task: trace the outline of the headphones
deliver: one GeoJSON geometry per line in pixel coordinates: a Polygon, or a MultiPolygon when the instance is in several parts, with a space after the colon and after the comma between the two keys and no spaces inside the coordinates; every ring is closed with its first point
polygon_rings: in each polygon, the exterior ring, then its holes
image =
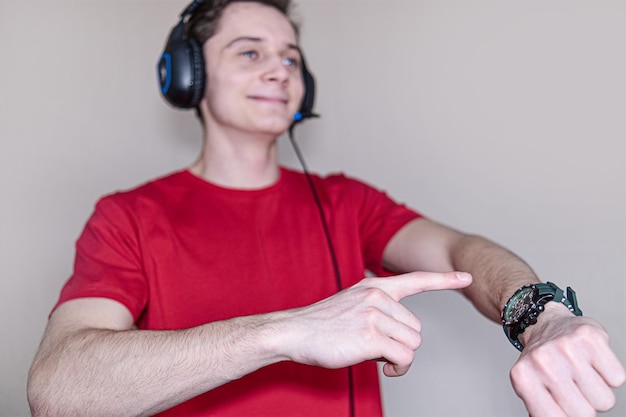
{"type": "MultiPolygon", "coordinates": [[[[170,33],[166,44],[157,64],[157,75],[161,93],[170,104],[177,108],[188,109],[197,107],[203,98],[206,84],[205,65],[202,46],[195,38],[185,37],[185,19],[194,12],[204,0],[194,0],[181,13],[179,22],[173,28],[170,33]]],[[[315,88],[314,78],[307,68],[303,56],[301,64],[304,87],[304,96],[299,110],[293,117],[293,125],[307,118],[318,117],[313,111],[315,88]]]]}

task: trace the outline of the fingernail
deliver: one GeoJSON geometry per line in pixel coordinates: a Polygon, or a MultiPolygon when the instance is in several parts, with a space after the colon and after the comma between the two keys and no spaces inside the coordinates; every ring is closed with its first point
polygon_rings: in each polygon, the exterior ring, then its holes
{"type": "Polygon", "coordinates": [[[471,274],[458,272],[457,271],[456,276],[458,280],[467,282],[472,280],[471,274]]]}

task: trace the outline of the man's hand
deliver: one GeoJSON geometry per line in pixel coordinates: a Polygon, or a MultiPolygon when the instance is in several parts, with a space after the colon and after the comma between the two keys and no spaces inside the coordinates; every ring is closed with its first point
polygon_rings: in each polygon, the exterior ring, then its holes
{"type": "Polygon", "coordinates": [[[597,412],[607,411],[615,405],[615,396],[612,389],[620,386],[626,381],[626,373],[623,367],[609,346],[608,334],[601,324],[591,318],[574,316],[563,306],[557,303],[548,303],[537,324],[529,328],[525,337],[525,347],[519,359],[511,371],[511,381],[516,392],[524,402],[531,417],[579,417],[596,416],[597,412]]]}
{"type": "Polygon", "coordinates": [[[472,276],[466,273],[451,272],[447,273],[415,272],[387,278],[366,278],[355,285],[313,305],[290,311],[287,328],[294,336],[282,342],[290,344],[282,347],[289,360],[329,368],[347,367],[368,360],[386,360],[383,370],[386,376],[399,376],[407,372],[414,358],[414,351],[421,345],[421,321],[399,302],[404,297],[426,291],[463,288],[471,284],[472,276]]]}

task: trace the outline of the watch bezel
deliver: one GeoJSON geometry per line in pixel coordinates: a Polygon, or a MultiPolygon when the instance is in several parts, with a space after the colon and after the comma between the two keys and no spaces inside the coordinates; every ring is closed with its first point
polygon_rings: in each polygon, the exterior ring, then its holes
{"type": "Polygon", "coordinates": [[[528,284],[519,288],[508,300],[504,306],[501,316],[502,324],[506,326],[511,326],[522,322],[530,310],[537,307],[537,302],[540,297],[539,290],[535,284],[528,284]]]}
{"type": "Polygon", "coordinates": [[[501,319],[504,326],[514,327],[517,333],[522,333],[527,326],[535,324],[539,315],[545,308],[544,306],[555,298],[555,292],[559,289],[553,284],[549,282],[547,284],[539,283],[527,284],[519,288],[509,299],[502,310],[501,319]],[[511,316],[512,312],[515,307],[515,315],[511,316]]]}

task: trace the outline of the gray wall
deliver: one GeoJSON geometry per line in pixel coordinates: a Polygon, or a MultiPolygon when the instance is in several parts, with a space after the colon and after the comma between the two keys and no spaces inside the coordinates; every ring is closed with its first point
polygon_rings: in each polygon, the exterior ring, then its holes
{"type": "MultiPolygon", "coordinates": [[[[626,315],[621,307],[626,289],[626,169],[624,147],[626,135],[626,59],[624,53],[626,3],[619,0],[574,1],[422,0],[300,0],[298,9],[304,23],[303,44],[319,85],[317,107],[323,118],[306,123],[296,132],[309,164],[316,172],[343,171],[375,184],[437,220],[499,241],[528,260],[543,279],[575,287],[584,313],[602,320],[612,335],[612,343],[621,360],[626,363],[626,315]]],[[[199,149],[200,130],[192,114],[169,109],[157,95],[154,65],[167,33],[186,1],[148,0],[0,0],[0,309],[0,416],[28,416],[25,394],[26,373],[58,291],[71,270],[75,240],[98,197],[191,163],[199,149]]],[[[416,295],[405,302],[424,320],[424,343],[408,376],[383,381],[385,407],[389,416],[501,417],[526,415],[508,383],[508,371],[517,356],[497,326],[484,319],[454,292],[416,295]]],[[[618,405],[608,416],[626,416],[626,388],[618,390],[618,405]]],[[[286,140],[280,151],[284,164],[297,165],[286,140]]]]}

